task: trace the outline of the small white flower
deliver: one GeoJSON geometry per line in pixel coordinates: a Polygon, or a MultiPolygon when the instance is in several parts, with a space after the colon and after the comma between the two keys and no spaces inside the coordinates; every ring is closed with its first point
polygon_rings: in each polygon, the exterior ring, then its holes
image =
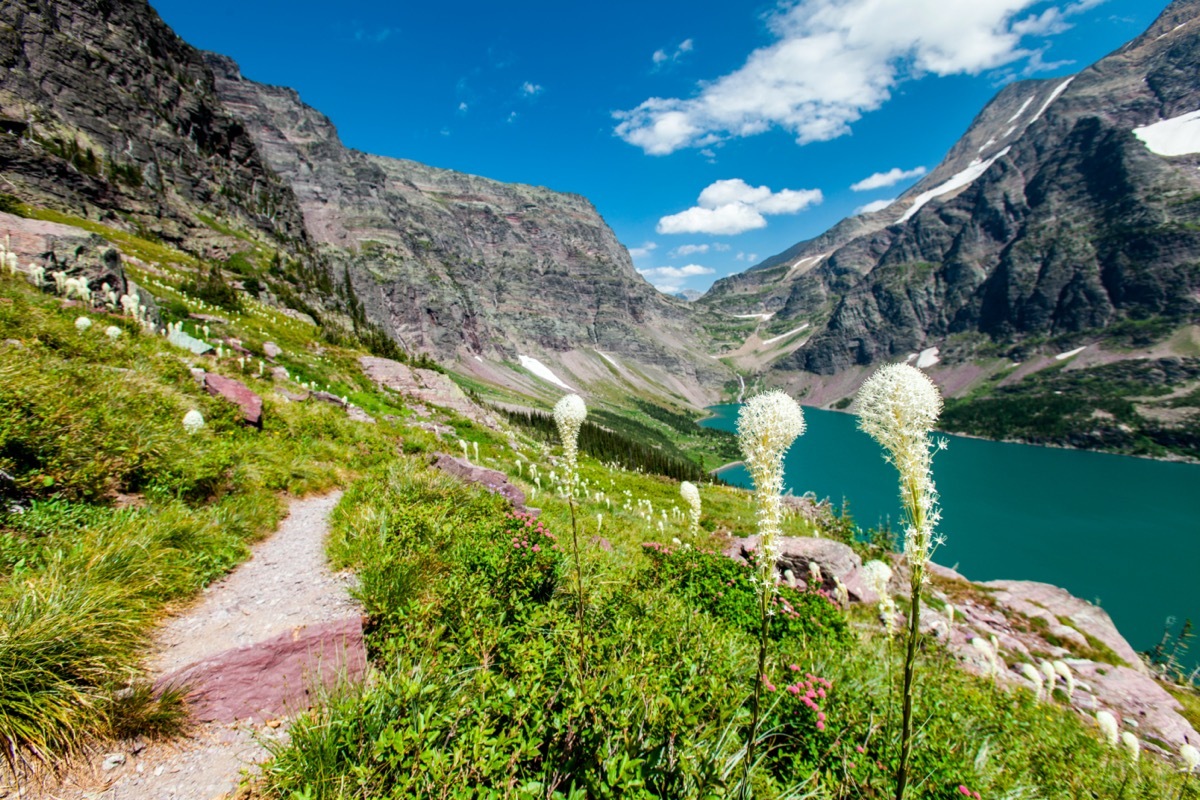
{"type": "Polygon", "coordinates": [[[1074,678],[1067,664],[1060,660],[1055,660],[1053,664],[1054,671],[1065,680],[1067,689],[1068,700],[1072,699],[1075,686],[1074,678]]]}
{"type": "Polygon", "coordinates": [[[1110,712],[1101,710],[1096,715],[1096,719],[1102,734],[1107,742],[1113,747],[1119,746],[1119,739],[1118,724],[1116,719],[1110,712]]]}
{"type": "Polygon", "coordinates": [[[198,410],[192,409],[186,413],[183,419],[183,426],[189,434],[194,434],[200,431],[205,426],[205,421],[202,415],[198,410]]]}
{"type": "Polygon", "coordinates": [[[75,324],[76,329],[81,332],[87,331],[93,324],[89,317],[81,316],[76,319],[75,324]]]}
{"type": "Polygon", "coordinates": [[[118,327],[114,325],[110,325],[105,330],[105,334],[109,339],[114,340],[118,339],[122,334],[122,330],[118,327]]]}

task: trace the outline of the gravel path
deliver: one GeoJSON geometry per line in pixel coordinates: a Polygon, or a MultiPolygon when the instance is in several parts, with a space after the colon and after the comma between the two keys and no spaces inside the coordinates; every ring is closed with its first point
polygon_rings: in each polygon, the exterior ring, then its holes
{"type": "MultiPolygon", "coordinates": [[[[229,649],[259,642],[301,625],[337,620],[359,611],[347,592],[352,575],[331,573],[323,553],[329,514],[342,496],[338,493],[292,501],[289,515],[272,536],[255,546],[250,560],[222,580],[207,587],[197,604],[166,622],[157,636],[155,652],[147,662],[155,678],[229,649]]],[[[286,726],[276,719],[258,727],[244,723],[200,725],[179,741],[160,743],[128,743],[124,750],[99,755],[56,789],[22,795],[60,800],[209,800],[233,796],[243,772],[267,758],[267,743],[286,737],[286,726]]]]}

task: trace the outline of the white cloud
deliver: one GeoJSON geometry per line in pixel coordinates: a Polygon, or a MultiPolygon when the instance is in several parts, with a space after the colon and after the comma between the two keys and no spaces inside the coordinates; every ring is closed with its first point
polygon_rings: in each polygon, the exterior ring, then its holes
{"type": "Polygon", "coordinates": [[[1030,58],[1039,50],[1022,45],[1024,37],[1045,36],[1061,31],[1064,18],[1086,9],[1100,0],[1084,0],[1021,18],[1020,14],[1041,0],[960,0],[949,13],[944,0],[804,0],[784,5],[768,22],[778,41],[751,53],[742,67],[717,79],[702,82],[696,95],[689,98],[650,97],[632,110],[616,112],[618,136],[649,154],[664,155],[686,147],[703,148],[726,139],[751,136],[776,127],[789,131],[800,145],[846,135],[862,114],[882,107],[899,81],[929,73],[937,75],[974,74],[1030,58]]]}
{"type": "Polygon", "coordinates": [[[639,270],[640,274],[650,279],[681,279],[691,277],[713,274],[715,270],[701,265],[691,264],[679,268],[670,266],[639,270]]]}
{"type": "Polygon", "coordinates": [[[518,113],[512,110],[505,121],[510,124],[514,123],[519,117],[518,113]]]}
{"type": "Polygon", "coordinates": [[[772,192],[768,186],[753,187],[740,179],[714,181],[700,193],[697,205],[679,213],[662,217],[658,222],[657,231],[662,234],[703,233],[717,235],[733,235],[765,227],[767,223],[764,215],[793,214],[822,201],[824,197],[819,189],[783,190],[772,192]]]}
{"type": "Polygon", "coordinates": [[[655,250],[657,247],[657,243],[650,241],[646,241],[641,247],[628,248],[628,251],[631,257],[635,259],[645,257],[655,250]]]}
{"type": "Polygon", "coordinates": [[[924,166],[919,166],[909,170],[902,170],[898,168],[893,168],[886,172],[877,172],[864,179],[852,184],[850,188],[856,192],[867,191],[892,186],[903,181],[922,176],[928,171],[924,166]]]}
{"type": "Polygon", "coordinates": [[[667,49],[660,49],[655,51],[652,55],[652,62],[656,67],[660,67],[669,62],[673,62],[678,61],[681,57],[690,52],[694,49],[694,41],[690,38],[683,41],[669,53],[667,49]]]}
{"type": "Polygon", "coordinates": [[[721,243],[714,243],[712,246],[713,250],[720,252],[726,252],[730,250],[731,246],[727,244],[721,243]]]}
{"type": "Polygon", "coordinates": [[[858,207],[854,211],[854,215],[873,213],[888,207],[895,202],[896,198],[884,199],[873,201],[858,207]]]}
{"type": "Polygon", "coordinates": [[[689,244],[680,246],[671,251],[668,257],[675,258],[682,257],[690,255],[707,253],[710,249],[710,244],[701,244],[693,245],[689,244]]]}
{"type": "Polygon", "coordinates": [[[748,253],[739,251],[735,257],[737,261],[754,262],[758,260],[758,255],[755,253],[748,253]]]}
{"type": "Polygon", "coordinates": [[[462,114],[466,114],[469,108],[468,104],[464,101],[459,103],[458,108],[458,112],[462,114]]]}
{"type": "Polygon", "coordinates": [[[543,86],[527,81],[522,84],[520,88],[521,95],[525,97],[534,97],[542,93],[545,90],[543,86]]]}

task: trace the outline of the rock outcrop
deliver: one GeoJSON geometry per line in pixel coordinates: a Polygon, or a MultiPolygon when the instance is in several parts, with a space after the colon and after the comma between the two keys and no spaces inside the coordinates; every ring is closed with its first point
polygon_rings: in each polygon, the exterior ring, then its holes
{"type": "Polygon", "coordinates": [[[511,483],[505,474],[499,471],[473,464],[466,460],[443,453],[438,453],[433,456],[432,465],[437,469],[454,476],[465,482],[478,485],[493,493],[498,494],[508,500],[517,512],[538,514],[538,510],[525,507],[526,498],[523,490],[511,483]]]}
{"type": "Polygon", "coordinates": [[[263,404],[261,398],[244,384],[239,381],[214,373],[207,373],[204,377],[204,386],[210,395],[221,397],[239,407],[244,421],[251,426],[261,428],[263,412],[263,404]]]}
{"type": "Polygon", "coordinates": [[[249,719],[264,722],[296,714],[313,706],[317,701],[343,684],[352,684],[361,680],[368,666],[361,619],[356,616],[332,622],[302,626],[262,642],[229,650],[163,677],[156,684],[161,687],[188,687],[187,699],[192,717],[199,722],[227,723],[249,719]]]}

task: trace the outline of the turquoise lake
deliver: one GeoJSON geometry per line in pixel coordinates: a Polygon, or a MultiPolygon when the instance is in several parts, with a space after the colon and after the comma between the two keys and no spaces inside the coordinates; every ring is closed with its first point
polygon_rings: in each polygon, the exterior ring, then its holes
{"type": "MultiPolygon", "coordinates": [[[[1104,608],[1136,650],[1147,650],[1160,640],[1167,617],[1190,618],[1200,627],[1200,466],[1113,455],[947,436],[949,448],[934,457],[934,475],[944,512],[940,529],[947,541],[934,555],[935,562],[954,567],[971,580],[1019,579],[1053,583],[1104,608]]],[[[858,430],[851,414],[804,408],[808,431],[792,446],[785,461],[785,483],[796,495],[810,491],[839,505],[844,497],[857,523],[863,528],[901,519],[896,474],[872,439],[858,430]]],[[[739,405],[711,407],[714,416],[702,424],[733,431],[739,405]]],[[[739,466],[723,471],[721,476],[734,485],[751,486],[747,472],[739,466]]],[[[1193,666],[1200,663],[1200,636],[1185,660],[1193,666]]]]}

